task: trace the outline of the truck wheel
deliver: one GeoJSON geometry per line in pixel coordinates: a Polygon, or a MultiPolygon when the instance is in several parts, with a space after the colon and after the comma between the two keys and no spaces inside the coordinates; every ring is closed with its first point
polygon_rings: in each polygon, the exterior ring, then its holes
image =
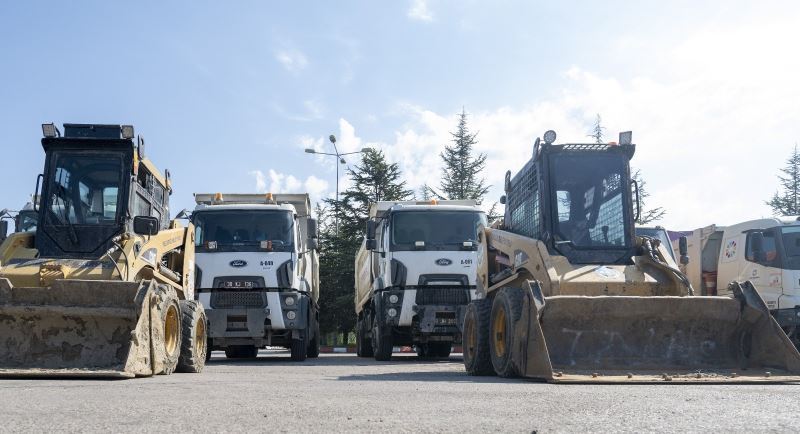
{"type": "Polygon", "coordinates": [[[309,331],[306,330],[303,338],[299,339],[292,339],[290,346],[291,356],[291,360],[298,362],[305,361],[308,355],[308,349],[309,339],[308,335],[309,331]]]}
{"type": "Polygon", "coordinates": [[[211,358],[212,352],[211,338],[207,338],[206,351],[206,356],[205,358],[207,363],[211,358]]]}
{"type": "Polygon", "coordinates": [[[379,324],[377,316],[373,318],[372,337],[372,345],[375,361],[387,361],[391,360],[393,347],[391,332],[386,330],[379,324]]]}
{"type": "Polygon", "coordinates": [[[428,344],[430,356],[440,358],[449,358],[451,351],[453,345],[449,342],[434,342],[428,344]]]}
{"type": "Polygon", "coordinates": [[[178,299],[161,288],[166,293],[161,311],[161,319],[163,327],[164,363],[162,374],[169,375],[175,371],[181,354],[181,342],[182,338],[181,327],[181,314],[178,299]]]}
{"type": "Polygon", "coordinates": [[[491,362],[489,339],[489,326],[492,304],[491,299],[480,299],[470,302],[465,313],[463,341],[463,356],[465,368],[469,375],[478,376],[483,376],[494,375],[494,371],[491,362]]]}
{"type": "Polygon", "coordinates": [[[490,333],[490,350],[492,366],[497,374],[502,377],[516,377],[518,374],[512,362],[512,350],[514,339],[514,330],[516,322],[520,317],[522,300],[522,291],[516,288],[502,288],[492,303],[490,333]]]}
{"type": "Polygon", "coordinates": [[[181,327],[182,331],[181,347],[179,360],[177,368],[179,372],[199,373],[203,370],[208,354],[206,330],[206,318],[205,313],[201,305],[196,300],[183,300],[179,302],[182,319],[181,327]]]}
{"type": "Polygon", "coordinates": [[[313,337],[310,341],[307,352],[307,357],[312,358],[318,358],[320,351],[319,328],[319,324],[317,320],[313,320],[313,327],[310,328],[313,333],[313,337]]]}
{"type": "Polygon", "coordinates": [[[367,323],[366,319],[359,319],[357,327],[357,351],[359,357],[373,357],[374,354],[371,341],[368,337],[367,323]]]}
{"type": "Polygon", "coordinates": [[[416,353],[418,358],[424,360],[428,359],[432,356],[430,344],[426,343],[422,344],[419,344],[415,346],[416,353]]]}
{"type": "Polygon", "coordinates": [[[225,353],[226,357],[232,359],[236,359],[257,358],[258,348],[254,346],[244,345],[237,345],[225,348],[225,353]]]}

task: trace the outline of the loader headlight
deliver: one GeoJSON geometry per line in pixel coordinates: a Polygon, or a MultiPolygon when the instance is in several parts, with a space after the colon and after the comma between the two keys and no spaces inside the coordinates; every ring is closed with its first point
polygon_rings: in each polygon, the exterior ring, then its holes
{"type": "Polygon", "coordinates": [[[396,317],[397,315],[397,310],[394,308],[389,308],[387,311],[388,316],[392,318],[396,317]]]}
{"type": "Polygon", "coordinates": [[[294,311],[288,311],[286,315],[287,319],[292,320],[294,320],[296,317],[296,312],[294,311]]]}
{"type": "Polygon", "coordinates": [[[395,294],[391,294],[388,299],[390,303],[394,304],[398,303],[399,299],[399,297],[395,294]]]}
{"type": "Polygon", "coordinates": [[[549,130],[544,133],[544,139],[545,143],[550,144],[554,143],[556,139],[556,132],[552,130],[549,130]]]}
{"type": "Polygon", "coordinates": [[[294,306],[295,304],[295,298],[291,296],[285,298],[285,305],[288,306],[294,306]]]}
{"type": "Polygon", "coordinates": [[[132,139],[134,136],[134,129],[132,125],[121,125],[121,134],[122,138],[127,139],[132,139]]]}

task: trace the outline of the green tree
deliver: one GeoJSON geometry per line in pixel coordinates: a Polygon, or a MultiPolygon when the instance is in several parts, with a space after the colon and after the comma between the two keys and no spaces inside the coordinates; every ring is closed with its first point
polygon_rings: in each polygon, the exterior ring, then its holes
{"type": "Polygon", "coordinates": [[[777,176],[781,187],[766,204],[770,206],[774,215],[779,216],[791,216],[800,215],[800,154],[796,143],[790,156],[786,161],[786,165],[780,171],[784,175],[778,174],[777,176]]]}
{"type": "Polygon", "coordinates": [[[406,184],[401,178],[401,173],[397,164],[386,162],[384,154],[378,150],[371,149],[362,153],[361,163],[348,171],[352,186],[343,192],[340,199],[326,199],[317,211],[320,221],[320,281],[324,284],[320,296],[321,313],[320,326],[324,333],[336,331],[345,335],[354,329],[356,318],[354,311],[354,259],[363,240],[370,204],[378,201],[405,200],[413,196],[413,192],[405,188],[406,184]],[[338,219],[339,223],[338,235],[334,223],[338,219]]]}
{"type": "Polygon", "coordinates": [[[650,209],[646,208],[646,202],[650,195],[646,188],[646,181],[642,178],[640,169],[635,169],[632,178],[638,184],[639,190],[639,201],[641,209],[641,214],[635,223],[638,225],[645,225],[659,220],[666,215],[666,210],[662,207],[656,207],[650,209]]]}
{"type": "Polygon", "coordinates": [[[452,138],[452,145],[447,145],[440,155],[444,164],[440,186],[441,194],[428,187],[427,189],[431,195],[443,199],[474,199],[480,204],[490,187],[480,175],[486,164],[486,154],[473,155],[473,146],[477,144],[476,133],[471,133],[467,125],[467,114],[463,109],[458,120],[458,124],[455,132],[451,132],[452,138]]]}

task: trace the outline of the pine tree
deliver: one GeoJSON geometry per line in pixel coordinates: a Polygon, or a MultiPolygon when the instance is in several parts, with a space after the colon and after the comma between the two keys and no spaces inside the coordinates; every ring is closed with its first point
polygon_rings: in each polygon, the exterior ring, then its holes
{"type": "Polygon", "coordinates": [[[595,139],[595,143],[599,144],[604,143],[603,138],[605,127],[603,127],[601,123],[602,119],[600,114],[598,113],[594,124],[592,128],[592,132],[587,136],[595,139]]]}
{"type": "Polygon", "coordinates": [[[354,329],[356,319],[353,303],[354,273],[354,259],[363,240],[370,204],[379,201],[405,200],[412,196],[413,192],[405,188],[406,183],[401,178],[401,173],[396,163],[390,164],[386,162],[384,154],[378,150],[371,149],[362,153],[362,161],[347,173],[354,185],[341,194],[341,200],[326,199],[323,207],[317,207],[320,218],[320,281],[325,283],[325,291],[321,291],[320,298],[321,311],[320,316],[320,328],[326,332],[336,331],[345,335],[354,329]],[[333,222],[339,220],[338,234],[333,222]]]}
{"type": "Polygon", "coordinates": [[[784,175],[777,175],[782,191],[777,191],[770,200],[765,203],[772,208],[773,214],[777,216],[793,216],[800,215],[800,152],[798,152],[798,146],[796,143],[790,156],[786,161],[786,166],[780,170],[784,175]]]}
{"type": "Polygon", "coordinates": [[[636,181],[639,189],[639,202],[641,209],[641,214],[635,223],[638,225],[645,225],[663,218],[667,211],[662,207],[658,207],[650,209],[647,209],[645,203],[650,195],[646,188],[646,181],[642,178],[640,169],[636,169],[632,176],[632,180],[636,181]]]}
{"type": "Polygon", "coordinates": [[[428,187],[429,193],[441,199],[473,199],[481,203],[490,186],[486,185],[485,179],[480,177],[480,173],[485,167],[487,154],[479,154],[473,157],[473,147],[477,142],[476,138],[477,134],[470,133],[467,124],[467,114],[463,109],[460,115],[456,131],[451,133],[452,137],[452,146],[445,145],[445,149],[440,155],[444,164],[440,186],[441,195],[428,187]]]}

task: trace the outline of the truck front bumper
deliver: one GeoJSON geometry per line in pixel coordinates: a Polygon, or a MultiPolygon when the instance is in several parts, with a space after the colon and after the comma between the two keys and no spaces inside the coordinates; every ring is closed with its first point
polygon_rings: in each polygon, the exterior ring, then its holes
{"type": "MultiPolygon", "coordinates": [[[[225,304],[221,307],[220,303],[215,303],[215,297],[211,293],[201,291],[199,298],[204,306],[208,322],[208,337],[213,338],[261,338],[267,335],[269,331],[290,330],[302,330],[307,328],[310,302],[309,298],[305,293],[267,291],[257,292],[261,297],[263,301],[260,305],[253,303],[248,306],[237,305],[233,303],[225,304]],[[293,298],[293,302],[287,302],[288,298],[293,298]]],[[[224,294],[235,300],[238,293],[228,292],[224,294]]],[[[254,292],[249,292],[252,300],[254,292]]]]}

